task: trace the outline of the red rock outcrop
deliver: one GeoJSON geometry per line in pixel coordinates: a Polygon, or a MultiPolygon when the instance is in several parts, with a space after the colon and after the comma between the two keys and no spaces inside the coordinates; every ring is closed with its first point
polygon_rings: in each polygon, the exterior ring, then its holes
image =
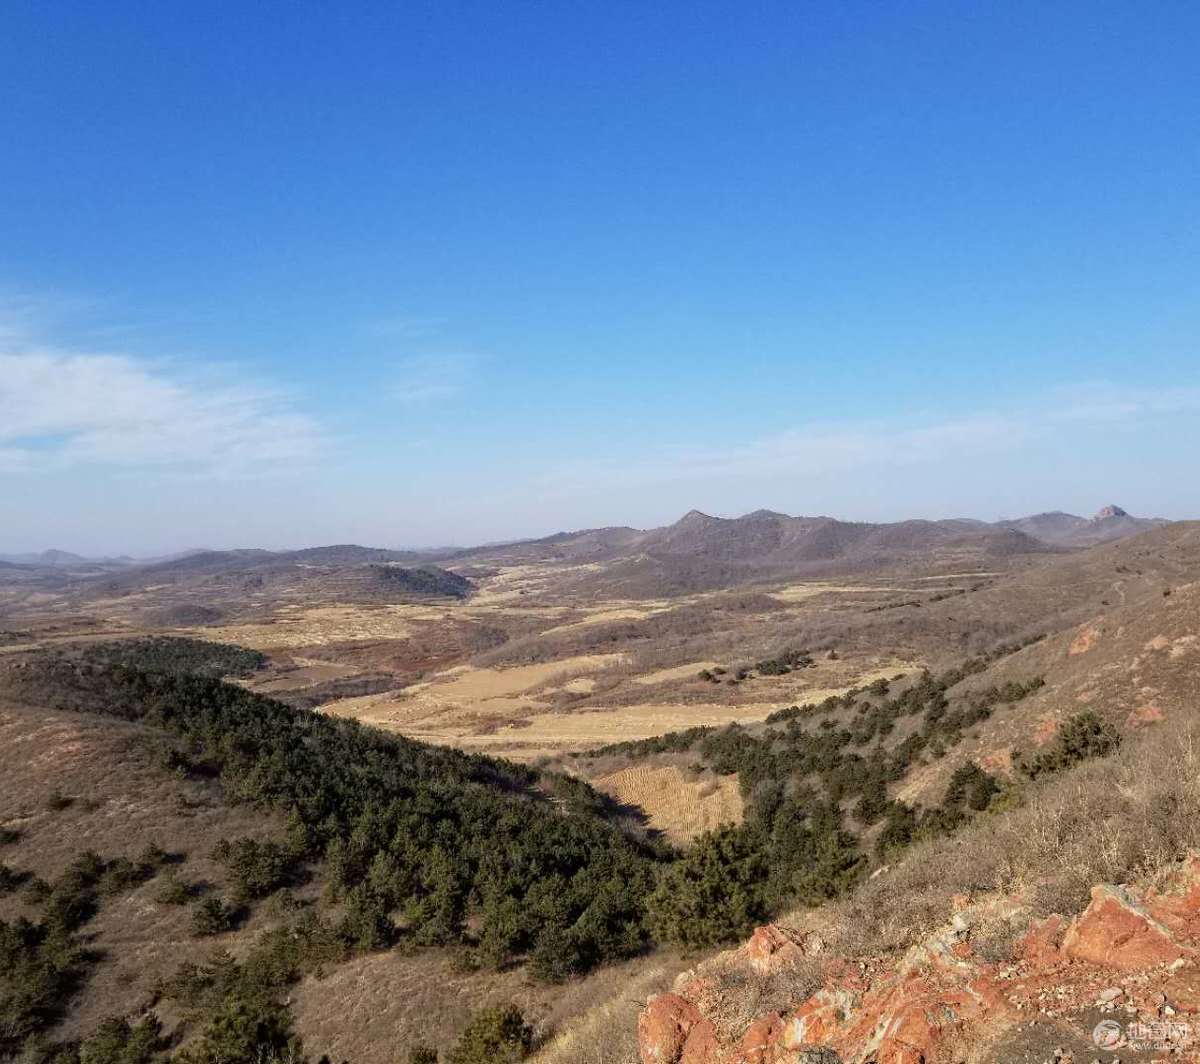
{"type": "Polygon", "coordinates": [[[917,1064],[957,1064],[1013,1034],[1034,1014],[1077,1026],[1082,1044],[1091,1044],[1096,1010],[1110,1011],[1121,1005],[1120,1017],[1129,1023],[1170,1020],[1171,1059],[1200,1061],[1200,857],[1183,862],[1161,888],[1139,893],[1109,884],[1095,887],[1088,908],[1071,922],[1058,915],[1032,923],[1006,963],[992,963],[980,957],[972,945],[973,920],[1018,911],[1011,901],[993,898],[959,903],[951,923],[898,958],[877,957],[853,964],[835,956],[827,961],[825,983],[812,996],[756,1018],[742,1031],[722,1039],[716,1016],[730,1013],[717,974],[737,969],[762,975],[783,973],[813,953],[804,934],[774,925],[758,929],[744,947],[719,956],[681,979],[676,991],[650,1001],[638,1027],[643,1064],[917,1064]],[[1191,1025],[1177,1020],[1197,1016],[1191,1025]]]}
{"type": "Polygon", "coordinates": [[[638,1033],[644,1064],[676,1064],[681,1058],[689,1035],[703,1019],[699,1009],[692,1003],[673,993],[666,993],[651,1000],[639,1018],[638,1033]]]}
{"type": "Polygon", "coordinates": [[[824,945],[816,934],[803,935],[796,931],[776,924],[768,924],[756,929],[741,951],[751,969],[761,974],[767,974],[794,965],[802,958],[820,953],[824,945]]]}
{"type": "Polygon", "coordinates": [[[1170,929],[1158,920],[1155,915],[1120,887],[1100,885],[1093,888],[1091,904],[1066,932],[1062,949],[1066,957],[1116,969],[1135,970],[1172,962],[1195,953],[1176,940],[1170,929]]]}

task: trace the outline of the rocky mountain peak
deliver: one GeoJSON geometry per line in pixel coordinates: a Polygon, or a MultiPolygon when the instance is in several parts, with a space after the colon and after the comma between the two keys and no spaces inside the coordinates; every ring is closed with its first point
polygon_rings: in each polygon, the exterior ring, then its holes
{"type": "Polygon", "coordinates": [[[1122,518],[1130,516],[1124,509],[1116,505],[1107,505],[1100,509],[1092,520],[1099,521],[1114,518],[1122,518]]]}
{"type": "Polygon", "coordinates": [[[789,515],[767,509],[759,509],[743,516],[742,520],[765,520],[786,519],[789,515]]]}

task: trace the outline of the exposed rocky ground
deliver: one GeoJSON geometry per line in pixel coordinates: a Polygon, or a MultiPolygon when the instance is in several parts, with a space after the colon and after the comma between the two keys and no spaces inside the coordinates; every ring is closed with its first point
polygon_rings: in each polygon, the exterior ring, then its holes
{"type": "Polygon", "coordinates": [[[681,976],[674,991],[653,998],[639,1020],[639,1043],[643,1064],[997,1064],[1200,1059],[1200,859],[1193,855],[1173,869],[1161,887],[1142,892],[1111,884],[1096,885],[1088,908],[1071,918],[1055,915],[1031,924],[1010,957],[995,962],[981,955],[973,933],[1011,899],[959,897],[949,922],[898,957],[880,956],[857,961],[826,958],[824,983],[812,994],[743,1022],[736,1014],[747,985],[803,974],[824,947],[820,936],[775,925],[762,926],[742,948],[719,955],[681,976]]]}

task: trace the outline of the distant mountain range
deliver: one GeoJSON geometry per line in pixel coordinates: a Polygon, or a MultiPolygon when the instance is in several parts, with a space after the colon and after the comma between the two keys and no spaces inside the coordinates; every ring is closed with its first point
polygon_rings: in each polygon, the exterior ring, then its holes
{"type": "Polygon", "coordinates": [[[974,554],[1000,556],[1101,545],[1168,523],[1163,520],[1134,517],[1112,504],[1090,519],[1057,511],[991,523],[972,519],[912,520],[890,523],[851,522],[823,516],[805,518],[762,509],[736,518],[717,518],[694,509],[669,526],[646,530],[622,526],[558,533],[538,539],[470,548],[422,551],[392,550],[347,544],[283,551],[257,549],[197,550],[150,561],[126,557],[90,558],[60,550],[0,556],[0,564],[44,570],[99,568],[141,574],[157,571],[177,577],[310,567],[342,568],[355,566],[488,561],[634,561],[654,559],[692,560],[712,573],[728,567],[730,579],[747,567],[772,571],[794,570],[800,572],[835,564],[860,570],[938,553],[968,551],[974,554]]]}
{"type": "Polygon", "coordinates": [[[1168,523],[1163,520],[1132,517],[1118,506],[1107,506],[1090,519],[1059,512],[994,522],[971,519],[912,520],[889,523],[851,522],[825,516],[805,517],[761,509],[737,518],[719,518],[693,509],[674,524],[649,530],[615,527],[559,533],[539,539],[455,551],[457,557],[516,555],[583,560],[603,560],[635,553],[651,555],[688,555],[729,560],[761,559],[795,563],[908,554],[956,544],[971,545],[995,553],[1009,554],[1055,547],[1084,547],[1119,539],[1168,523]]]}
{"type": "Polygon", "coordinates": [[[0,562],[12,565],[19,565],[39,567],[57,567],[84,564],[91,564],[101,560],[87,558],[73,553],[54,549],[51,549],[36,553],[10,554],[0,554],[0,562]]]}
{"type": "Polygon", "coordinates": [[[542,539],[460,551],[440,559],[442,564],[515,564],[559,561],[577,564],[604,563],[604,574],[581,575],[582,584],[591,581],[633,596],[699,591],[788,575],[804,577],[859,573],[899,566],[985,566],[1005,558],[1097,545],[1153,528],[1166,522],[1131,517],[1118,507],[1107,507],[1090,520],[1061,513],[992,523],[971,519],[913,520],[890,523],[850,522],[823,516],[805,518],[762,509],[736,518],[719,518],[694,510],[670,526],[647,530],[617,527],[559,533],[542,539]]]}

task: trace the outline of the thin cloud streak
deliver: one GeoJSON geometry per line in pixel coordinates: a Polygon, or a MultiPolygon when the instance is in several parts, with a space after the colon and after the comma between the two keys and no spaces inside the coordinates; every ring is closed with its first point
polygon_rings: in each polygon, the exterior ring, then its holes
{"type": "Polygon", "coordinates": [[[652,485],[673,482],[760,478],[787,475],[842,473],[871,468],[901,468],[935,463],[944,459],[1010,453],[1064,431],[1069,425],[1134,423],[1145,418],[1200,410],[1200,389],[1119,388],[1102,381],[1055,390],[1037,407],[981,413],[918,425],[896,421],[872,420],[815,423],[768,435],[742,445],[725,448],[680,448],[640,461],[567,463],[550,470],[539,481],[550,490],[570,491],[581,485],[652,485]]]}
{"type": "Polygon", "coordinates": [[[323,434],[311,419],[294,411],[285,396],[270,389],[235,383],[224,377],[189,378],[166,367],[125,355],[84,353],[40,348],[0,353],[0,473],[21,474],[91,465],[221,476],[240,476],[289,467],[313,460],[322,450],[323,434]]]}
{"type": "Polygon", "coordinates": [[[475,377],[479,362],[478,356],[466,353],[443,354],[415,356],[401,360],[396,369],[391,395],[398,401],[412,404],[452,399],[466,390],[475,377]]]}

